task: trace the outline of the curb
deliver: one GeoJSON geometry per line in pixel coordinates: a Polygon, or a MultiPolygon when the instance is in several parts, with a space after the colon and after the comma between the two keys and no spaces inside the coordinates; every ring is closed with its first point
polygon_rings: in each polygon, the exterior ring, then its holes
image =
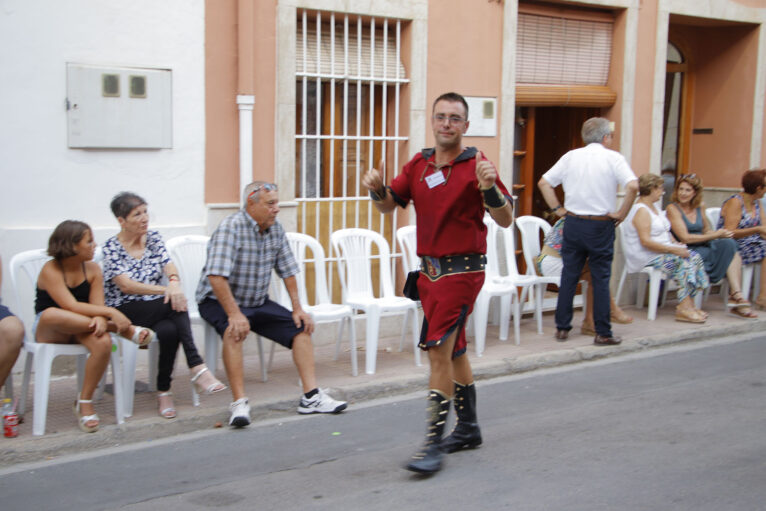
{"type": "MultiPolygon", "coordinates": [[[[28,437],[10,446],[4,445],[0,455],[0,468],[15,464],[56,459],[61,456],[154,441],[184,434],[212,429],[227,428],[228,412],[219,408],[199,409],[194,415],[180,417],[171,421],[156,417],[128,421],[121,425],[111,425],[101,428],[97,435],[87,435],[77,431],[50,434],[40,437],[28,437]]],[[[706,327],[630,339],[617,346],[582,346],[479,363],[474,369],[474,380],[485,380],[544,369],[615,357],[673,345],[740,336],[744,335],[750,337],[763,332],[766,320],[756,320],[733,326],[706,327]]],[[[420,375],[411,377],[407,376],[359,385],[353,383],[345,387],[332,389],[333,394],[354,404],[380,398],[407,394],[427,388],[427,376],[420,375]]],[[[296,399],[283,400],[261,403],[252,407],[253,422],[260,422],[271,419],[295,416],[296,399]]]]}

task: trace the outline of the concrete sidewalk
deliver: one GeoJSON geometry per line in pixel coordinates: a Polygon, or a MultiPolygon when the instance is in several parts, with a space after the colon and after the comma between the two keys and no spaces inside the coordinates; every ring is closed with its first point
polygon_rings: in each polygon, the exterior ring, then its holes
{"type": "MultiPolygon", "coordinates": [[[[12,439],[0,437],[0,466],[55,458],[62,455],[139,442],[146,442],[179,434],[227,426],[230,395],[229,390],[210,396],[202,396],[199,408],[192,407],[189,377],[181,354],[174,374],[173,391],[178,417],[169,421],[158,416],[155,394],[147,391],[146,356],[137,370],[137,390],[133,415],[120,426],[115,422],[113,396],[108,393],[95,405],[102,421],[98,433],[86,434],[78,429],[71,407],[76,395],[76,377],[66,377],[52,381],[45,437],[35,437],[31,435],[32,411],[29,402],[26,421],[19,426],[19,437],[12,439]]],[[[567,342],[561,343],[552,338],[555,331],[552,313],[544,314],[544,335],[538,335],[531,314],[522,319],[520,346],[513,344],[513,331],[508,341],[498,341],[498,326],[489,326],[485,351],[482,357],[477,357],[470,334],[468,350],[475,376],[479,380],[635,352],[669,344],[727,337],[762,332],[766,326],[766,313],[761,312],[758,319],[746,320],[724,312],[719,296],[711,296],[704,308],[711,314],[704,325],[675,322],[673,302],[659,310],[656,321],[646,321],[646,309],[625,308],[635,319],[631,325],[612,325],[615,335],[623,336],[623,344],[612,347],[600,347],[592,345],[592,337],[578,334],[582,312],[576,311],[573,329],[567,342]]],[[[315,351],[317,375],[320,386],[329,389],[333,397],[350,401],[347,413],[353,413],[354,404],[370,399],[422,390],[425,396],[428,374],[428,358],[422,354],[423,366],[416,367],[411,347],[398,351],[398,337],[383,338],[379,345],[376,375],[364,374],[363,330],[357,327],[360,376],[352,377],[348,343],[344,343],[339,361],[334,361],[334,345],[318,345],[315,351]]],[[[247,376],[246,384],[254,421],[295,414],[301,392],[290,352],[278,346],[266,383],[261,381],[257,355],[247,355],[245,362],[247,376]]],[[[218,377],[225,382],[225,373],[219,360],[218,377]]],[[[16,376],[16,389],[20,392],[21,377],[16,376]]]]}

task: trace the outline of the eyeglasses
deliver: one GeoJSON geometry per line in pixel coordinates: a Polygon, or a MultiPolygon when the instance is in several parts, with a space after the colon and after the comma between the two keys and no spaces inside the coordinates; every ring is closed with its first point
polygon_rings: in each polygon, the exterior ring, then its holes
{"type": "Polygon", "coordinates": [[[278,191],[278,185],[271,183],[263,183],[265,184],[258,185],[251,191],[247,198],[249,200],[258,192],[262,189],[268,191],[278,191]]]}
{"type": "Polygon", "coordinates": [[[461,117],[456,115],[452,115],[448,116],[443,114],[433,114],[433,120],[437,122],[442,123],[446,120],[448,121],[450,125],[457,125],[466,121],[461,117]]]}
{"type": "Polygon", "coordinates": [[[696,174],[692,173],[693,174],[683,174],[679,176],[679,179],[694,179],[697,177],[696,174]]]}

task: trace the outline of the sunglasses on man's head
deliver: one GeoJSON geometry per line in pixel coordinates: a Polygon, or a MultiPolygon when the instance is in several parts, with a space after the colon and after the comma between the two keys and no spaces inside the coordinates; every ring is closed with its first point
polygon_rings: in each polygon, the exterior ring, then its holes
{"type": "Polygon", "coordinates": [[[272,191],[278,191],[278,185],[271,183],[265,183],[255,187],[250,193],[247,198],[248,200],[252,198],[255,194],[261,190],[272,191]]]}

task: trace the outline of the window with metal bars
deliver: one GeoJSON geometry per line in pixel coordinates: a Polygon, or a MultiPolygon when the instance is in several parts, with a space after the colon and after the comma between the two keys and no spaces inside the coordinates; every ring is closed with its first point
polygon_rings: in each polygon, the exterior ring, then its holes
{"type": "Polygon", "coordinates": [[[358,201],[368,202],[367,194],[360,182],[361,175],[382,159],[390,161],[392,172],[398,166],[400,149],[407,138],[401,131],[402,89],[408,82],[401,56],[403,21],[397,20],[362,18],[346,14],[300,11],[298,16],[296,46],[296,183],[296,196],[304,205],[299,223],[306,220],[307,202],[316,203],[315,221],[335,211],[331,205],[322,206],[317,203],[328,201],[343,205],[342,221],[338,224],[333,218],[328,219],[334,228],[359,225],[359,215],[369,216],[367,226],[371,226],[373,213],[368,204],[362,205],[358,201]],[[354,210],[349,218],[349,208],[354,210]]]}

